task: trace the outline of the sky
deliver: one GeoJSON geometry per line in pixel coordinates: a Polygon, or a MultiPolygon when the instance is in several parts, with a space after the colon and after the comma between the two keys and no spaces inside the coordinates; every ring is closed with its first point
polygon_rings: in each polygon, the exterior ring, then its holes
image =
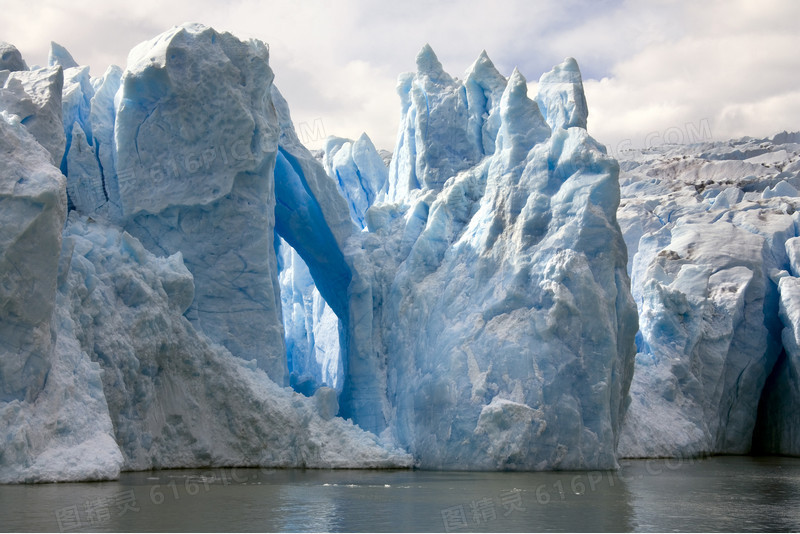
{"type": "Polygon", "coordinates": [[[612,155],[625,148],[742,137],[770,137],[781,130],[800,131],[800,2],[789,0],[718,1],[674,0],[535,0],[450,0],[387,2],[364,0],[229,0],[138,0],[131,2],[84,0],[0,0],[0,39],[16,45],[29,65],[45,65],[51,40],[66,47],[79,64],[90,65],[92,75],[101,76],[110,63],[124,67],[129,49],[182,22],[199,22],[244,38],[256,38],[268,43],[275,82],[288,101],[298,132],[309,148],[320,148],[327,134],[355,138],[365,131],[379,148],[393,149],[398,126],[400,101],[395,89],[398,75],[415,69],[415,56],[426,42],[432,46],[450,75],[460,77],[484,49],[500,71],[508,77],[516,66],[529,82],[529,96],[534,96],[538,77],[569,55],[579,61],[589,108],[588,132],[607,146],[612,155]]]}

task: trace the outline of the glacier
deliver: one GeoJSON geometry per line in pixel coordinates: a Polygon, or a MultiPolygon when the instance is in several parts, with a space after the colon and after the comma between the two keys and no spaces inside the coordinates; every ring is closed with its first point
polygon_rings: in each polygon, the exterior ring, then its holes
{"type": "Polygon", "coordinates": [[[125,69],[113,65],[97,78],[58,43],[51,43],[47,67],[29,69],[16,47],[0,43],[0,182],[2,186],[0,346],[0,483],[114,479],[124,470],[212,466],[404,468],[501,470],[612,469],[621,457],[690,456],[723,453],[800,454],[798,410],[800,339],[799,135],[630,150],[613,157],[587,132],[588,110],[578,63],[570,57],[539,78],[534,96],[520,71],[502,76],[484,51],[459,79],[446,72],[430,45],[421,47],[414,71],[399,76],[400,122],[393,154],[377,149],[366,133],[355,139],[330,136],[317,154],[302,146],[287,101],[275,85],[267,45],[197,24],[183,24],[133,48],[125,69]]]}
{"type": "Polygon", "coordinates": [[[618,216],[629,250],[632,291],[638,307],[641,331],[637,335],[637,354],[629,408],[622,431],[619,454],[636,457],[761,453],[798,455],[800,448],[798,420],[794,410],[798,401],[796,334],[799,325],[796,304],[796,249],[800,140],[784,133],[772,139],[744,139],[725,142],[653,147],[620,153],[622,201],[618,216]]]}

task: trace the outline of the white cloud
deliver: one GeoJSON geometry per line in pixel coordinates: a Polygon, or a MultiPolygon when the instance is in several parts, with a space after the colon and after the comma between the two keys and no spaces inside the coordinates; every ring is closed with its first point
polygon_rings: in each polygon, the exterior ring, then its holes
{"type": "MultiPolygon", "coordinates": [[[[698,3],[689,0],[621,1],[550,1],[500,0],[488,4],[482,0],[426,2],[422,0],[392,3],[363,0],[323,1],[241,0],[222,3],[211,0],[141,0],[130,2],[74,0],[66,4],[57,0],[4,0],[0,38],[18,45],[29,64],[45,62],[50,39],[66,46],[80,63],[90,64],[94,75],[100,75],[110,63],[124,64],[128,49],[173,25],[192,20],[270,43],[275,80],[290,104],[295,121],[317,127],[322,123],[325,133],[353,137],[365,130],[380,147],[393,148],[400,105],[394,89],[398,73],[413,69],[415,54],[426,41],[433,46],[447,70],[459,77],[484,48],[505,75],[517,65],[530,82],[566,56],[577,57],[583,71],[590,110],[590,132],[611,148],[628,139],[639,145],[654,132],[709,131],[718,139],[747,134],[764,137],[783,129],[800,130],[800,98],[797,91],[800,3],[788,1],[715,1],[698,3]]],[[[312,139],[311,146],[321,146],[321,140],[312,139]]]]}
{"type": "Polygon", "coordinates": [[[797,87],[800,58],[795,52],[800,44],[797,30],[789,21],[799,19],[800,3],[774,2],[720,2],[692,4],[675,10],[665,24],[683,28],[679,36],[657,40],[616,63],[608,76],[600,80],[587,80],[585,84],[590,111],[590,131],[613,150],[619,145],[643,146],[647,142],[662,142],[665,132],[673,132],[672,139],[681,139],[674,132],[683,131],[685,141],[692,141],[692,131],[701,131],[719,140],[746,135],[769,136],[781,130],[800,130],[797,87]]]}

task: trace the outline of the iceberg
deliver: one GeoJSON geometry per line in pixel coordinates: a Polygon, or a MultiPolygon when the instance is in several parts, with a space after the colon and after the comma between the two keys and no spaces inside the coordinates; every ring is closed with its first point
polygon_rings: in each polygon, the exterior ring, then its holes
{"type": "MultiPolygon", "coordinates": [[[[66,151],[48,153],[27,130],[31,121],[3,110],[0,141],[11,158],[3,161],[6,212],[3,247],[5,289],[3,345],[14,348],[2,356],[0,483],[117,478],[120,470],[217,465],[335,467],[409,467],[413,459],[407,453],[338,417],[336,390],[320,386],[310,399],[283,387],[286,363],[283,345],[273,232],[273,170],[280,126],[270,96],[271,76],[263,43],[243,41],[194,25],[171,31],[159,42],[167,53],[183,47],[208,47],[197,57],[224,58],[225,68],[252,62],[248,75],[254,77],[237,102],[227,101],[233,110],[220,109],[219,120],[248,117],[242,125],[227,125],[249,143],[225,147],[227,160],[205,178],[219,180],[202,191],[187,191],[135,166],[166,161],[165,152],[181,149],[180,143],[126,144],[148,120],[135,112],[143,102],[129,96],[162,78],[164,71],[145,66],[143,75],[112,68],[92,86],[88,123],[95,134],[91,140],[80,121],[73,121],[66,180],[56,166],[66,151]],[[212,293],[214,287],[234,286],[241,294],[213,320],[226,334],[225,314],[236,328],[258,325],[258,336],[275,334],[274,345],[259,337],[233,336],[248,349],[232,355],[218,329],[197,330],[197,315],[213,312],[205,302],[200,314],[191,314],[200,296],[212,293]],[[137,196],[148,191],[124,182],[139,179],[164,187],[160,211],[139,208],[153,205],[137,196]],[[65,226],[68,190],[73,201],[65,226]],[[237,317],[236,302],[250,303],[237,317]],[[213,229],[220,219],[232,226],[213,229]],[[175,49],[164,43],[175,36],[175,49]],[[223,268],[235,264],[235,275],[223,268]]],[[[196,107],[162,103],[162,123],[182,127],[196,107]]],[[[64,139],[60,91],[52,101],[53,139],[64,139]]],[[[3,101],[16,111],[22,98],[33,99],[16,84],[3,101]]],[[[176,84],[158,97],[168,101],[181,91],[180,71],[171,73],[176,84]]],[[[230,89],[240,88],[238,75],[216,78],[230,89]]],[[[62,66],[33,72],[60,80],[62,66]]],[[[285,152],[296,158],[305,157],[296,146],[285,152]]],[[[182,147],[194,156],[192,137],[182,147]]]]}

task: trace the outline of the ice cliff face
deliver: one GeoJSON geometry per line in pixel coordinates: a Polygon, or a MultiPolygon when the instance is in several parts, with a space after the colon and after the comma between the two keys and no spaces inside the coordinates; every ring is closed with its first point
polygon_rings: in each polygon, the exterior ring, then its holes
{"type": "Polygon", "coordinates": [[[62,314],[63,298],[58,286],[63,281],[59,261],[67,204],[64,176],[52,164],[52,157],[23,126],[18,115],[0,114],[0,151],[3,155],[0,171],[3,211],[0,269],[3,273],[0,333],[2,348],[0,355],[0,421],[3,443],[0,453],[0,482],[107,478],[118,473],[122,458],[116,445],[100,379],[100,366],[81,352],[65,329],[71,328],[71,321],[62,314]]]}
{"type": "MultiPolygon", "coordinates": [[[[354,419],[381,423],[428,468],[527,469],[614,467],[618,428],[631,375],[636,317],[625,270],[626,252],[615,216],[619,194],[616,164],[586,132],[582,91],[559,96],[557,102],[548,102],[549,124],[535,101],[528,98],[525,79],[516,71],[506,81],[483,54],[467,72],[464,82],[447,75],[428,46],[417,57],[417,73],[401,77],[399,85],[404,116],[389,177],[388,202],[374,206],[367,212],[368,233],[355,237],[373,276],[373,341],[376,353],[386,355],[370,367],[385,373],[387,397],[382,413],[366,412],[377,404],[360,402],[347,386],[360,380],[350,372],[343,396],[343,406],[350,404],[354,419]]],[[[581,88],[574,61],[570,60],[542,78],[558,81],[570,89],[581,88]]]]}
{"type": "Polygon", "coordinates": [[[792,409],[797,406],[797,338],[795,237],[798,233],[798,138],[744,141],[665,147],[623,154],[622,201],[619,216],[631,258],[633,293],[639,310],[641,331],[637,339],[638,352],[631,394],[632,400],[620,442],[622,456],[692,456],[697,454],[764,452],[788,454],[800,453],[797,418],[792,409]]]}

